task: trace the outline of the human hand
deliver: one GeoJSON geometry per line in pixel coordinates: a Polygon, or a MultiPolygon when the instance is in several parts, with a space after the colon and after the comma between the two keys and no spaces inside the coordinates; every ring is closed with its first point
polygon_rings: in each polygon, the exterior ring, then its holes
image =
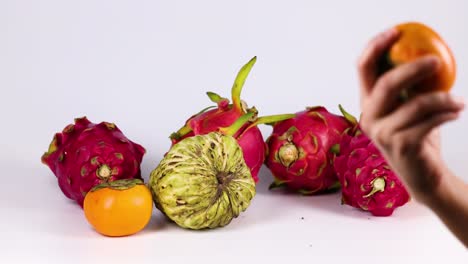
{"type": "Polygon", "coordinates": [[[438,128],[446,122],[457,119],[460,112],[464,107],[463,101],[446,92],[436,92],[420,94],[403,102],[401,95],[405,90],[409,89],[423,79],[428,77],[436,71],[440,63],[435,56],[427,56],[412,62],[401,65],[381,74],[378,68],[379,61],[390,47],[398,38],[398,33],[396,29],[392,28],[376,36],[368,45],[361,56],[358,67],[361,91],[361,102],[362,114],[360,122],[361,129],[374,141],[392,168],[400,177],[415,199],[427,204],[438,194],[440,184],[445,177],[449,177],[450,173],[441,157],[439,143],[438,128]]]}

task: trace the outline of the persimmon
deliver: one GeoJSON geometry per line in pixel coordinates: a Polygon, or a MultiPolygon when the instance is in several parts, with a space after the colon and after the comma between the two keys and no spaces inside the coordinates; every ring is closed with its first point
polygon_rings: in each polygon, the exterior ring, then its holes
{"type": "Polygon", "coordinates": [[[399,39],[389,48],[387,59],[391,66],[395,66],[415,60],[423,56],[430,55],[434,55],[438,57],[441,65],[435,73],[430,77],[423,80],[409,91],[411,94],[420,92],[443,91],[449,91],[452,87],[454,83],[456,75],[456,63],[452,52],[445,41],[441,38],[439,34],[429,27],[421,23],[413,22],[398,24],[396,28],[399,32],[399,39]]]}
{"type": "Polygon", "coordinates": [[[135,234],[144,228],[148,223],[151,217],[153,205],[151,193],[141,180],[137,179],[124,179],[101,184],[96,186],[87,193],[84,200],[84,210],[85,216],[88,221],[95,230],[100,233],[107,236],[125,236],[135,234]]]}

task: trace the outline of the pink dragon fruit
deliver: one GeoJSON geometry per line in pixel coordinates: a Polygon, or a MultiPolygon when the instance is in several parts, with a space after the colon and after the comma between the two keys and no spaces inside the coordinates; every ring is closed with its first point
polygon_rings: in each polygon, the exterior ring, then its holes
{"type": "Polygon", "coordinates": [[[280,115],[257,117],[257,111],[255,107],[248,108],[245,102],[241,101],[240,97],[243,86],[249,73],[256,61],[256,56],[241,68],[234,82],[231,92],[232,100],[232,105],[228,99],[224,98],[213,92],[206,92],[211,101],[217,104],[217,106],[209,107],[194,115],[188,119],[183,127],[170,136],[173,145],[184,139],[191,136],[207,134],[214,131],[230,134],[226,129],[235,129],[234,137],[238,142],[243,152],[245,161],[251,172],[253,179],[258,183],[258,173],[265,159],[266,147],[262,134],[257,125],[265,123],[272,123],[292,117],[294,115],[280,115]],[[245,124],[241,127],[231,127],[242,115],[252,113],[252,118],[245,124]]]}
{"type": "Polygon", "coordinates": [[[104,182],[108,182],[120,179],[133,178],[141,179],[140,164],[145,151],[143,147],[131,141],[125,137],[115,124],[104,122],[97,124],[92,123],[85,117],[75,119],[75,124],[71,124],[65,127],[61,133],[56,133],[51,143],[47,152],[43,154],[41,159],[43,163],[47,165],[57,177],[59,186],[64,194],[69,198],[76,201],[82,207],[86,193],[94,186],[104,182]]]}
{"type": "Polygon", "coordinates": [[[339,148],[336,148],[337,153],[334,162],[334,167],[340,181],[342,188],[342,203],[367,211],[376,216],[390,216],[396,208],[403,205],[408,202],[410,198],[407,191],[395,173],[389,167],[384,158],[376,147],[371,141],[360,129],[357,120],[349,114],[340,106],[341,111],[349,121],[355,125],[344,134],[340,143],[339,148]]]}
{"type": "Polygon", "coordinates": [[[311,194],[334,190],[340,186],[333,168],[332,162],[333,154],[330,150],[340,142],[343,132],[352,125],[343,117],[335,115],[329,112],[323,107],[308,108],[304,111],[296,113],[294,118],[276,123],[273,127],[273,131],[267,142],[269,150],[265,163],[275,177],[275,181],[270,185],[270,189],[281,187],[304,194],[311,194]]]}

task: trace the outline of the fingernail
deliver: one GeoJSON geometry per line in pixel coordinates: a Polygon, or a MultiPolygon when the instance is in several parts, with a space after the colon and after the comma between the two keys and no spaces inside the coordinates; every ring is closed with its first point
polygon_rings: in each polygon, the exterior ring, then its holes
{"type": "Polygon", "coordinates": [[[395,27],[391,27],[393,28],[390,28],[385,31],[384,30],[383,36],[386,38],[390,37],[398,33],[397,29],[395,27]]]}

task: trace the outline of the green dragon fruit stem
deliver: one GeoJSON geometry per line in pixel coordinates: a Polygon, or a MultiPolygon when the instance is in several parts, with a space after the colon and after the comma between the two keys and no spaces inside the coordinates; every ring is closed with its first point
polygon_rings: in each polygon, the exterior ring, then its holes
{"type": "Polygon", "coordinates": [[[278,122],[293,118],[294,116],[295,118],[295,114],[281,114],[277,115],[272,115],[259,117],[253,124],[254,125],[264,124],[273,125],[278,122]]]}
{"type": "Polygon", "coordinates": [[[241,94],[242,89],[246,79],[250,72],[256,61],[256,56],[255,56],[246,64],[240,69],[236,77],[231,91],[232,101],[234,107],[238,112],[242,112],[242,104],[240,96],[241,94]]]}
{"type": "MultiPolygon", "coordinates": [[[[192,131],[192,128],[188,125],[190,124],[186,124],[177,131],[171,134],[169,138],[172,140],[178,140],[184,136],[192,131]]],[[[201,110],[201,111],[196,114],[191,117],[193,117],[197,116],[211,109],[217,107],[215,106],[210,106],[201,110]]]]}
{"type": "Polygon", "coordinates": [[[278,122],[293,118],[294,117],[297,115],[293,114],[281,114],[279,115],[274,115],[259,117],[250,125],[244,130],[242,134],[243,134],[249,130],[250,129],[258,125],[262,124],[273,125],[278,122]]]}
{"type": "Polygon", "coordinates": [[[226,127],[220,128],[220,132],[226,135],[233,136],[237,133],[240,128],[241,128],[254,117],[256,113],[254,112],[251,112],[247,113],[238,118],[233,124],[228,127],[226,127]]]}

